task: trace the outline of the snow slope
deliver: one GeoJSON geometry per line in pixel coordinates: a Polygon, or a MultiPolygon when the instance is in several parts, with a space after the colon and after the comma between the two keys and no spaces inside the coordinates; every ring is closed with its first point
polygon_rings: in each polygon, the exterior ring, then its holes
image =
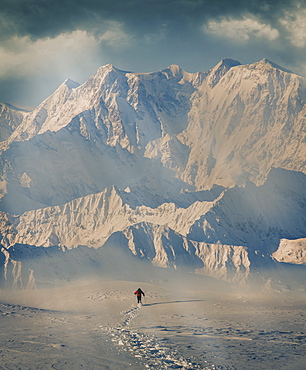
{"type": "Polygon", "coordinates": [[[242,369],[262,370],[281,369],[303,369],[305,362],[305,292],[290,292],[274,293],[270,290],[264,295],[238,294],[227,285],[211,278],[186,276],[182,277],[177,274],[158,270],[155,276],[151,274],[139,274],[143,279],[123,281],[99,278],[63,283],[58,287],[30,290],[2,291],[0,307],[1,327],[0,338],[1,344],[1,364],[2,368],[75,369],[117,370],[169,369],[235,370],[242,369]],[[144,307],[138,308],[133,293],[140,285],[146,295],[144,307]]]}
{"type": "Polygon", "coordinates": [[[285,248],[280,240],[305,238],[306,212],[305,147],[306,79],[282,68],[267,60],[245,65],[225,58],[208,72],[188,73],[174,64],[161,71],[144,74],[122,71],[111,65],[102,67],[82,85],[67,79],[54,93],[30,113],[2,104],[0,122],[4,134],[0,147],[0,199],[2,247],[1,261],[4,280],[18,281],[24,269],[35,270],[24,264],[24,260],[35,259],[35,246],[39,257],[41,248],[52,247],[47,254],[60,253],[68,264],[70,251],[76,249],[70,264],[82,265],[90,256],[83,256],[80,246],[92,247],[101,253],[114,244],[131,255],[158,266],[195,271],[228,280],[245,280],[253,269],[263,266],[278,266],[278,261],[293,263],[291,249],[285,248]],[[26,257],[14,252],[17,244],[20,251],[24,247],[26,257]]]}
{"type": "Polygon", "coordinates": [[[7,140],[10,136],[18,127],[23,120],[27,112],[23,110],[6,103],[1,103],[0,106],[0,142],[7,140]]]}
{"type": "MultiPolygon", "coordinates": [[[[63,251],[64,266],[69,260],[67,249],[75,251],[70,263],[78,265],[87,265],[91,258],[101,262],[106,254],[113,250],[118,250],[159,267],[190,271],[208,275],[230,281],[245,281],[252,271],[272,265],[276,268],[275,260],[288,262],[284,256],[286,250],[282,252],[282,259],[278,258],[279,242],[285,238],[301,238],[305,235],[306,217],[305,209],[306,199],[306,175],[286,170],[274,169],[270,174],[265,184],[258,187],[251,182],[244,187],[237,187],[225,190],[217,188],[210,192],[188,193],[189,199],[183,202],[185,193],[171,199],[151,199],[150,204],[144,205],[142,200],[147,194],[141,194],[138,188],[138,197],[127,191],[121,191],[113,186],[100,193],[80,198],[61,206],[55,206],[26,212],[20,216],[10,217],[3,212],[0,226],[5,261],[18,261],[23,264],[24,256],[14,253],[17,244],[19,249],[23,247],[35,260],[35,246],[39,247],[36,257],[40,256],[41,247],[48,249],[48,253],[63,251]],[[100,257],[92,257],[96,253],[91,250],[85,258],[79,246],[95,248],[100,257]],[[51,246],[59,246],[52,250],[51,246]]],[[[12,273],[14,281],[20,279],[12,273]]]]}
{"type": "Polygon", "coordinates": [[[261,185],[265,180],[272,167],[294,170],[305,172],[305,147],[306,85],[305,77],[286,72],[277,68],[267,60],[256,63],[232,67],[212,88],[206,79],[193,97],[193,102],[189,117],[189,124],[187,128],[178,138],[191,149],[187,164],[182,170],[181,178],[195,185],[197,189],[208,188],[214,183],[229,186],[243,184],[247,178],[261,185]]]}
{"type": "Polygon", "coordinates": [[[19,214],[27,210],[62,204],[81,196],[96,193],[113,184],[123,188],[137,184],[145,185],[155,193],[171,193],[173,188],[195,190],[209,189],[215,184],[227,187],[243,184],[248,178],[257,184],[262,184],[273,167],[305,172],[305,139],[304,126],[306,113],[305,102],[306,90],[305,78],[281,69],[266,60],[248,65],[225,59],[210,71],[199,73],[188,73],[173,65],[162,71],[145,74],[120,71],[111,65],[103,66],[81,86],[69,80],[65,81],[57,91],[32,112],[25,114],[23,120],[9,138],[2,143],[1,167],[2,195],[1,210],[19,214]]]}

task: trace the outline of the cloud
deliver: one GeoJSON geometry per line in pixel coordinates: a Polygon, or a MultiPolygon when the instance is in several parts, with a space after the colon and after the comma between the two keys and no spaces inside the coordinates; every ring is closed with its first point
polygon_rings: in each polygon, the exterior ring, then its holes
{"type": "Polygon", "coordinates": [[[0,39],[14,35],[24,36],[28,35],[32,38],[54,37],[62,33],[68,33],[78,29],[91,32],[95,29],[103,29],[105,22],[112,21],[123,23],[132,30],[141,33],[151,33],[161,24],[182,24],[189,22],[197,26],[201,20],[219,17],[238,17],[242,14],[255,14],[259,17],[264,16],[268,19],[275,17],[283,10],[290,10],[292,1],[284,0],[263,0],[259,1],[253,0],[246,1],[238,0],[167,0],[163,1],[157,0],[79,0],[75,1],[67,0],[54,0],[50,1],[44,0],[2,0],[0,11],[0,39]]]}
{"type": "Polygon", "coordinates": [[[52,71],[65,63],[73,62],[75,59],[79,60],[79,58],[85,56],[91,55],[97,46],[97,40],[92,36],[83,31],[76,31],[69,34],[62,34],[55,38],[41,39],[33,42],[28,36],[21,37],[15,36],[10,39],[0,47],[0,76],[6,76],[13,75],[16,77],[22,77],[45,71],[52,67],[52,71]],[[65,54],[65,61],[62,59],[65,54]]]}
{"type": "Polygon", "coordinates": [[[0,46],[0,78],[6,76],[23,77],[52,72],[53,74],[65,72],[69,73],[73,73],[85,67],[89,69],[100,57],[103,46],[115,48],[123,48],[128,47],[132,40],[122,29],[121,25],[115,22],[109,22],[109,29],[98,37],[85,31],[78,30],[68,33],[64,33],[52,38],[39,39],[35,41],[31,40],[29,36],[14,36],[4,42],[0,46]]]}
{"type": "Polygon", "coordinates": [[[204,31],[210,34],[240,42],[245,42],[252,38],[257,38],[266,39],[272,41],[279,37],[279,31],[269,25],[261,23],[254,18],[249,17],[245,17],[241,19],[228,18],[224,18],[220,20],[212,20],[207,23],[203,28],[204,31]]]}
{"type": "Polygon", "coordinates": [[[98,38],[99,43],[105,43],[114,48],[119,49],[124,49],[132,45],[133,43],[133,37],[125,32],[123,30],[123,25],[119,23],[114,21],[110,21],[109,23],[108,21],[109,27],[109,29],[101,35],[98,38]]]}
{"type": "Polygon", "coordinates": [[[291,42],[294,45],[300,48],[305,47],[306,43],[306,9],[304,9],[299,5],[296,10],[292,11],[285,12],[284,18],[279,21],[284,27],[288,33],[287,37],[291,42]]]}
{"type": "Polygon", "coordinates": [[[304,64],[306,59],[302,48],[305,44],[305,13],[295,0],[231,0],[111,0],[13,0],[1,0],[0,15],[0,101],[21,98],[28,101],[22,104],[31,104],[29,89],[36,102],[68,77],[82,83],[103,64],[111,63],[121,69],[145,72],[161,69],[170,64],[174,63],[189,71],[207,70],[227,56],[246,64],[266,57],[289,69],[304,64]],[[45,90],[39,93],[37,91],[42,85],[45,90]]]}

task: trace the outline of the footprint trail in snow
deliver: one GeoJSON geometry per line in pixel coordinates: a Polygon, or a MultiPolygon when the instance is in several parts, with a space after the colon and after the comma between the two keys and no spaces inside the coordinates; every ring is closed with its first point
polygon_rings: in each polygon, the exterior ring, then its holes
{"type": "Polygon", "coordinates": [[[110,335],[114,343],[124,351],[128,351],[135,357],[141,359],[141,361],[145,363],[145,368],[150,369],[175,369],[190,370],[194,369],[211,370],[215,370],[218,368],[214,365],[210,364],[205,365],[204,367],[197,364],[191,359],[185,358],[178,353],[179,352],[162,344],[162,340],[151,335],[139,333],[134,330],[131,330],[130,325],[131,321],[138,316],[139,307],[132,307],[132,308],[122,313],[125,317],[118,326],[114,328],[107,328],[99,327],[106,330],[110,335]]]}

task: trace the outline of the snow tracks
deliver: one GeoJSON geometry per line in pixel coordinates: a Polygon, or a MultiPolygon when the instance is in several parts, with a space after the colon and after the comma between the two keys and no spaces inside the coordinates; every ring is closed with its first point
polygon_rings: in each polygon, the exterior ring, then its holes
{"type": "Polygon", "coordinates": [[[213,365],[208,365],[204,367],[197,364],[192,360],[181,356],[178,351],[163,344],[163,340],[152,335],[143,334],[131,329],[130,326],[131,321],[136,318],[139,314],[140,307],[133,307],[128,310],[121,313],[124,317],[119,326],[112,328],[103,328],[101,325],[101,328],[106,330],[119,350],[128,351],[142,363],[146,369],[176,369],[191,370],[195,369],[210,370],[214,370],[217,368],[213,365]]]}

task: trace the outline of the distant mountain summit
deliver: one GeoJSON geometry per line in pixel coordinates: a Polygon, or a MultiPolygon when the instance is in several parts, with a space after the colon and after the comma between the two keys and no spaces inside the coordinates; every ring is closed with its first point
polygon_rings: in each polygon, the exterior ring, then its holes
{"type": "MultiPolygon", "coordinates": [[[[142,256],[159,266],[182,266],[185,260],[190,269],[199,270],[228,279],[227,264],[222,262],[222,275],[205,268],[205,256],[209,256],[212,265],[212,251],[221,250],[229,257],[236,246],[243,255],[243,270],[247,276],[254,260],[260,265],[259,255],[265,256],[267,264],[274,260],[269,255],[277,250],[281,238],[303,239],[305,227],[305,174],[306,142],[305,138],[306,100],[306,78],[295,74],[265,59],[255,63],[242,65],[236,60],[225,59],[206,72],[189,73],[174,64],[160,71],[149,73],[136,73],[119,70],[110,64],[102,67],[82,85],[68,79],[62,83],[56,91],[31,112],[26,112],[6,104],[0,105],[1,149],[0,209],[2,213],[1,233],[6,254],[15,243],[47,247],[53,244],[75,249],[79,244],[101,249],[109,238],[122,241],[122,248],[130,248],[134,245],[132,254],[139,255],[139,243],[155,240],[151,249],[142,249],[142,256]],[[185,249],[184,258],[171,259],[165,243],[173,248],[173,256],[179,253],[178,245],[185,249]],[[297,222],[287,227],[284,214],[291,215],[297,222]],[[91,227],[85,222],[91,219],[91,227]]],[[[234,262],[235,276],[242,276],[237,266],[234,262]]]]}

